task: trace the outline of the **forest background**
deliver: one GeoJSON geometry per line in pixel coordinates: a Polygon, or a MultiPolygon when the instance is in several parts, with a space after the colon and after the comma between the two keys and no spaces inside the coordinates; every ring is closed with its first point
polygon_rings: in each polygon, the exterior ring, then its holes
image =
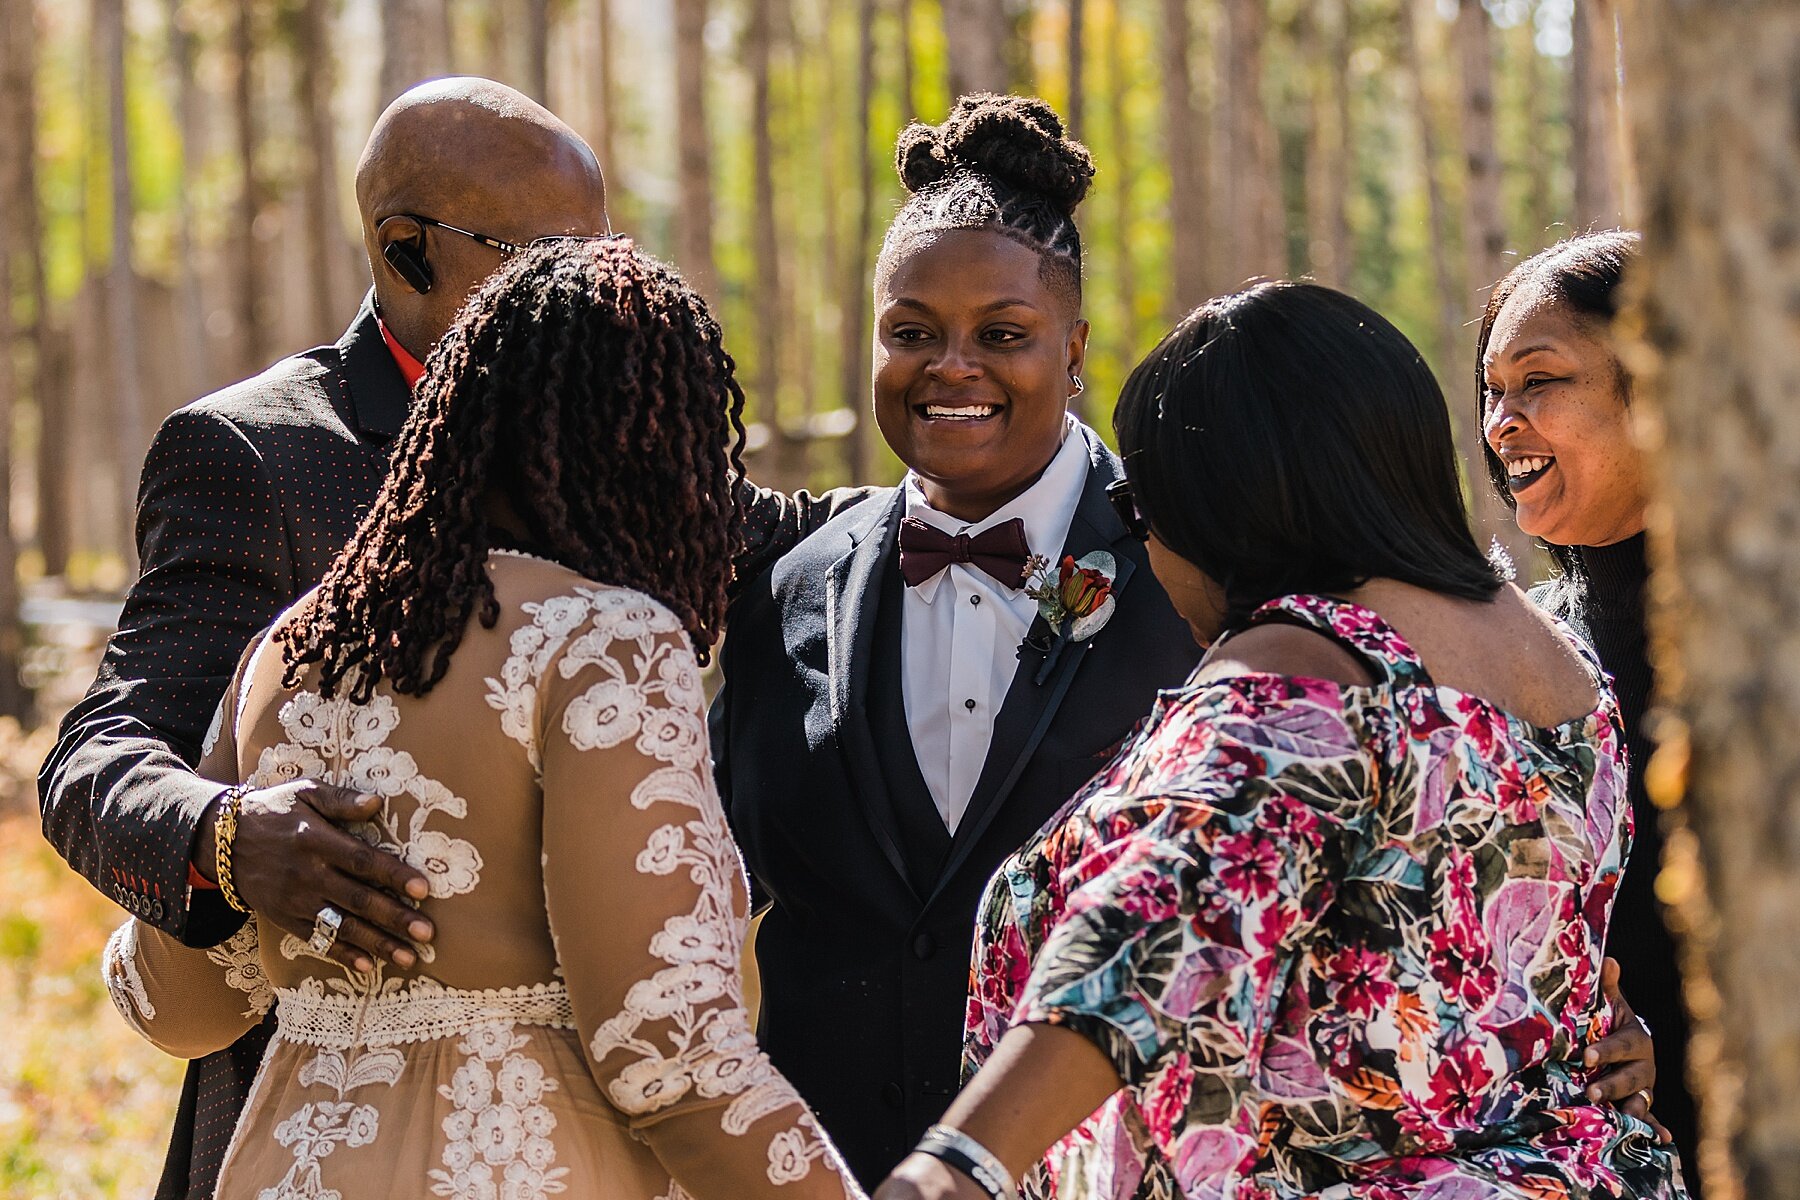
{"type": "MultiPolygon", "coordinates": [[[[62,867],[36,834],[32,778],[56,716],[86,684],[134,564],[130,517],[141,453],[163,415],[296,349],[336,339],[368,283],[348,180],[368,128],[383,104],[413,81],[453,71],[491,75],[542,99],[594,143],[608,177],[613,224],[677,264],[715,303],[751,398],[754,475],[783,487],[896,479],[900,470],[866,420],[870,267],[880,231],[900,198],[890,151],[906,119],[941,120],[953,95],[980,87],[1043,94],[1092,148],[1100,174],[1082,216],[1092,337],[1083,417],[1109,432],[1111,399],[1133,362],[1193,304],[1255,276],[1309,275],[1351,291],[1388,315],[1422,348],[1440,377],[1462,445],[1474,451],[1474,329],[1487,287],[1517,259],[1576,231],[1613,225],[1631,208],[1615,14],[1601,0],[384,0],[0,0],[0,715],[0,1090],[0,1194],[17,1197],[147,1195],[177,1091],[178,1066],[135,1041],[106,1005],[95,960],[118,912],[62,867]]],[[[1535,561],[1480,486],[1470,490],[1481,535],[1509,542],[1529,572],[1535,561]]]]}

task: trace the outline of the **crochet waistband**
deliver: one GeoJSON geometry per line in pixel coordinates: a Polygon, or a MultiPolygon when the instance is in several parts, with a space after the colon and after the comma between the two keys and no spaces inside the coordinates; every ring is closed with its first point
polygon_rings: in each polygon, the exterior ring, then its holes
{"type": "Polygon", "coordinates": [[[332,1049],[399,1045],[465,1035],[478,1028],[493,1025],[525,1025],[565,1029],[576,1027],[566,987],[559,982],[510,988],[471,990],[449,988],[434,980],[421,977],[402,989],[375,995],[346,992],[328,992],[316,978],[295,989],[275,988],[279,1038],[290,1042],[332,1049]]]}

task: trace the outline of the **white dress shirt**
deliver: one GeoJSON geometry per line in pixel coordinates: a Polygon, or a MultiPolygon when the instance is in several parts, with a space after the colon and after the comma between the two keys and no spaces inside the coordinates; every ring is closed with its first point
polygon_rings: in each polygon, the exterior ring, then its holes
{"type": "MultiPolygon", "coordinates": [[[[953,564],[918,586],[905,588],[902,626],[903,700],[912,744],[921,773],[947,829],[954,834],[967,808],[987,756],[996,718],[1018,667],[1017,649],[1037,614],[1037,604],[1021,589],[1011,589],[970,564],[953,564]]],[[[1023,518],[1030,553],[1058,560],[1090,471],[1088,445],[1081,425],[1070,416],[1061,448],[1034,485],[981,522],[967,524],[930,507],[918,477],[909,474],[903,485],[906,514],[951,534],[978,534],[1015,518],[1023,518]]]]}

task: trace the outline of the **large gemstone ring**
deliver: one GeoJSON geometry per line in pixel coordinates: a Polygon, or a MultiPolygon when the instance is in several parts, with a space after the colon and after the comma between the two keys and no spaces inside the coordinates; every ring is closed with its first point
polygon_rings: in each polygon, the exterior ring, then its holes
{"type": "Polygon", "coordinates": [[[334,945],[344,918],[335,908],[327,905],[318,912],[310,939],[306,944],[308,950],[317,955],[326,955],[334,945]]]}

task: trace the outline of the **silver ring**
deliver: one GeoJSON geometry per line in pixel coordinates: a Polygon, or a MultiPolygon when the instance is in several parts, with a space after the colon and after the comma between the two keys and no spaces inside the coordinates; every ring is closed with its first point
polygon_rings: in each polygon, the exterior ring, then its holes
{"type": "Polygon", "coordinates": [[[310,939],[306,944],[308,950],[317,955],[323,956],[328,953],[334,944],[343,922],[343,917],[334,907],[327,905],[318,912],[310,939]]]}

